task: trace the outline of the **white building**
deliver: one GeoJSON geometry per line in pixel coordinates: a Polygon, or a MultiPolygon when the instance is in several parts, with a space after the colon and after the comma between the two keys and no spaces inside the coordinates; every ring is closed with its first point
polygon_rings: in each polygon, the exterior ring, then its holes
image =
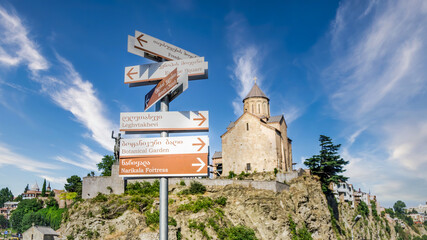
{"type": "Polygon", "coordinates": [[[337,183],[339,184],[332,183],[330,187],[337,201],[342,202],[349,202],[351,203],[351,207],[354,208],[354,190],[352,184],[350,184],[343,182],[337,183]]]}

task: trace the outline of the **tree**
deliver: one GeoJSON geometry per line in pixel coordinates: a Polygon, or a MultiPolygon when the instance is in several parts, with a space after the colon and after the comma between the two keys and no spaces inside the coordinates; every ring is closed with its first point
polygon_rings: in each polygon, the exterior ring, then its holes
{"type": "Polygon", "coordinates": [[[11,191],[12,190],[10,190],[6,187],[7,188],[2,188],[0,191],[0,207],[3,207],[3,205],[5,202],[13,200],[13,195],[11,191]]]}
{"type": "Polygon", "coordinates": [[[22,222],[25,215],[31,212],[36,212],[41,209],[43,208],[43,202],[36,199],[25,199],[27,200],[22,200],[18,205],[17,209],[14,210],[10,218],[10,221],[13,228],[14,229],[20,232],[24,232],[22,230],[22,222]]]}
{"type": "Polygon", "coordinates": [[[24,194],[25,193],[29,190],[29,185],[27,184],[24,190],[24,194]]]}
{"type": "Polygon", "coordinates": [[[397,214],[404,214],[404,209],[406,206],[406,205],[403,201],[399,200],[393,205],[394,212],[397,214]]]}
{"type": "Polygon", "coordinates": [[[333,182],[338,184],[341,181],[345,182],[348,178],[338,174],[345,172],[344,166],[350,163],[339,156],[338,151],[341,145],[342,144],[334,145],[331,138],[320,134],[320,138],[319,138],[321,150],[319,155],[314,155],[310,158],[305,160],[304,164],[310,169],[312,174],[319,176],[322,184],[322,188],[323,192],[327,192],[329,184],[333,182]]]}
{"type": "Polygon", "coordinates": [[[102,159],[102,161],[101,162],[97,164],[98,170],[102,171],[101,174],[101,176],[111,176],[112,165],[113,165],[115,161],[114,156],[110,155],[105,155],[102,159]]]}
{"type": "Polygon", "coordinates": [[[81,197],[82,193],[82,180],[79,176],[75,175],[74,175],[67,179],[67,184],[65,184],[64,188],[69,192],[76,192],[78,197],[81,197]]]}
{"type": "Polygon", "coordinates": [[[41,196],[44,197],[46,196],[46,180],[45,178],[43,183],[41,196]]]}
{"type": "Polygon", "coordinates": [[[9,226],[9,221],[2,215],[0,215],[0,228],[5,229],[7,229],[9,226]]]}

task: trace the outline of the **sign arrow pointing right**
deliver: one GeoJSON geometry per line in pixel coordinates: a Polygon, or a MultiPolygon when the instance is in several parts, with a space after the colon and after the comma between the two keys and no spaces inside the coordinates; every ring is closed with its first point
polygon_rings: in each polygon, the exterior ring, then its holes
{"type": "Polygon", "coordinates": [[[201,163],[193,163],[192,166],[200,166],[200,168],[196,171],[199,172],[202,170],[202,169],[206,164],[199,158],[196,159],[201,163]]]}
{"type": "Polygon", "coordinates": [[[206,121],[206,117],[199,112],[199,116],[201,116],[201,118],[195,118],[192,120],[197,121],[201,121],[198,126],[200,126],[206,121]]]}
{"type": "Polygon", "coordinates": [[[200,148],[196,151],[198,151],[202,150],[205,145],[206,145],[204,141],[200,138],[196,138],[201,142],[199,143],[194,143],[191,145],[196,146],[200,146],[200,148]]]}

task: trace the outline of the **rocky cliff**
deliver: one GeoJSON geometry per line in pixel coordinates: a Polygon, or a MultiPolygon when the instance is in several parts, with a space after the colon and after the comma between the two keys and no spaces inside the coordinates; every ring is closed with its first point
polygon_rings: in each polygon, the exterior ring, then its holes
{"type": "MultiPolygon", "coordinates": [[[[338,216],[333,217],[333,209],[329,208],[327,200],[320,187],[318,180],[311,176],[302,176],[291,181],[289,190],[278,193],[235,185],[221,186],[208,186],[204,194],[191,194],[188,186],[178,185],[170,185],[169,192],[169,239],[262,239],[270,240],[278,239],[351,239],[351,233],[355,210],[345,203],[336,205],[336,212],[338,216]]],[[[65,239],[158,239],[158,198],[154,195],[133,194],[114,195],[99,195],[95,198],[76,203],[70,209],[59,231],[65,239]]],[[[394,227],[383,218],[365,217],[354,226],[355,239],[396,239],[394,227]]]]}

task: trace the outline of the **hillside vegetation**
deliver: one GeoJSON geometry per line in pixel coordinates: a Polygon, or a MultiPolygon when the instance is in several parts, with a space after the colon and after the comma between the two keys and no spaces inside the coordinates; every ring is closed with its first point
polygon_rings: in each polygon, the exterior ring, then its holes
{"type": "MultiPolygon", "coordinates": [[[[206,187],[196,182],[187,187],[184,183],[169,186],[169,239],[222,239],[226,240],[237,239],[264,239],[268,240],[281,239],[351,239],[351,233],[354,217],[364,209],[352,209],[347,203],[335,205],[338,214],[333,214],[333,209],[329,207],[318,178],[311,176],[302,176],[290,182],[290,190],[279,193],[233,185],[222,187],[206,187]]],[[[159,186],[158,182],[151,183],[144,182],[129,185],[125,194],[108,196],[100,194],[91,200],[80,201],[71,206],[65,214],[63,222],[59,231],[69,240],[77,239],[158,239],[159,202],[158,198],[159,186]]],[[[397,239],[396,234],[399,230],[380,215],[375,215],[369,210],[353,227],[355,239],[397,239]]],[[[413,228],[402,230],[408,237],[421,236],[425,231],[424,227],[416,228],[419,234],[413,228]]]]}

